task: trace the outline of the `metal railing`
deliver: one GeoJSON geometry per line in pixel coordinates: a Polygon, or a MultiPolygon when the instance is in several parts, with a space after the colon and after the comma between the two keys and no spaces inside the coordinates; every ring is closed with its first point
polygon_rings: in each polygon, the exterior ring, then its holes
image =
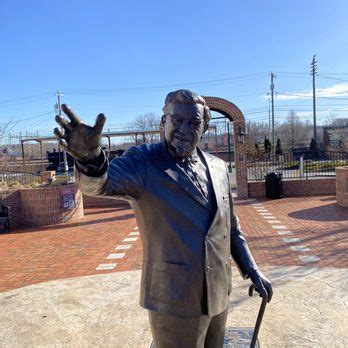
{"type": "Polygon", "coordinates": [[[279,155],[272,155],[262,154],[259,158],[248,161],[248,181],[260,181],[264,180],[267,174],[273,172],[282,174],[282,179],[302,178],[307,179],[315,177],[330,177],[335,176],[335,168],[339,166],[348,166],[348,152],[324,151],[307,151],[286,153],[279,155]]]}
{"type": "Polygon", "coordinates": [[[31,172],[10,171],[7,170],[5,171],[0,172],[0,183],[6,183],[8,187],[9,186],[14,185],[17,183],[21,185],[29,185],[41,183],[41,178],[40,174],[30,173],[31,172]]]}

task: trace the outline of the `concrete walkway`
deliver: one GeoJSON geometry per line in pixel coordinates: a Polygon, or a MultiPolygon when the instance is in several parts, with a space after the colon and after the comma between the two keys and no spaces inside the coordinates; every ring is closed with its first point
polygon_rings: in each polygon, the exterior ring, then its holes
{"type": "MultiPolygon", "coordinates": [[[[151,336],[147,318],[147,312],[138,305],[140,277],[140,270],[121,272],[50,281],[0,293],[0,347],[135,347],[149,347],[151,336]]],[[[346,269],[309,267],[296,267],[269,266],[263,268],[264,273],[271,279],[274,287],[274,298],[267,307],[260,333],[261,347],[348,347],[347,285],[348,273],[346,269]]],[[[257,316],[260,300],[257,296],[249,299],[247,292],[250,282],[242,280],[237,271],[234,269],[231,309],[228,319],[227,328],[236,327],[253,327],[257,316]]]]}

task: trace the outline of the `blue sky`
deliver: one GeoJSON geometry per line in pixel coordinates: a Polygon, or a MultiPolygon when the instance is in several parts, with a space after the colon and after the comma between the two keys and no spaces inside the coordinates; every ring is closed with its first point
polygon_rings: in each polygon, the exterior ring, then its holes
{"type": "Polygon", "coordinates": [[[281,122],[293,108],[303,120],[311,120],[311,87],[310,64],[313,54],[317,54],[318,66],[317,86],[319,95],[318,102],[319,123],[332,114],[338,117],[348,117],[348,4],[347,0],[285,1],[143,1],[41,0],[0,0],[0,41],[2,45],[0,71],[0,125],[12,119],[16,124],[12,132],[38,131],[43,135],[50,134],[55,125],[54,118],[55,91],[59,89],[64,94],[63,101],[68,104],[87,122],[93,122],[98,112],[104,112],[108,118],[105,128],[120,129],[137,116],[149,112],[160,113],[166,93],[179,88],[188,88],[200,94],[223,97],[232,101],[243,111],[247,120],[268,121],[268,103],[266,95],[269,90],[271,70],[276,73],[275,90],[278,94],[276,98],[276,121],[281,122]]]}

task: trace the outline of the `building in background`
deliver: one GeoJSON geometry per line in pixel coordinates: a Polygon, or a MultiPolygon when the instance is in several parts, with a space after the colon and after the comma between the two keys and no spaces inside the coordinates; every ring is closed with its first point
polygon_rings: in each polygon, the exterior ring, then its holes
{"type": "Polygon", "coordinates": [[[348,151],[348,118],[338,118],[333,121],[330,125],[323,127],[323,149],[327,151],[348,151]]]}

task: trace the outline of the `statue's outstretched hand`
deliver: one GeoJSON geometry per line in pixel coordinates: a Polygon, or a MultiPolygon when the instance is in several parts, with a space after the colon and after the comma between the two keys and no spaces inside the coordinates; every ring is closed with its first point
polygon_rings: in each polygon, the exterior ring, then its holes
{"type": "Polygon", "coordinates": [[[272,298],[273,294],[273,292],[271,284],[269,280],[263,275],[261,271],[257,270],[253,271],[249,276],[251,280],[255,287],[255,290],[259,293],[261,298],[267,298],[267,302],[270,302],[272,298]]]}
{"type": "Polygon", "coordinates": [[[67,115],[70,120],[70,122],[64,117],[57,115],[55,119],[61,128],[55,128],[54,133],[59,141],[60,147],[76,159],[82,162],[82,163],[90,161],[98,157],[101,151],[101,144],[102,130],[106,120],[105,114],[99,114],[96,119],[95,125],[92,127],[86,124],[78,118],[70,108],[66,105],[62,103],[62,110],[67,115]]]}

